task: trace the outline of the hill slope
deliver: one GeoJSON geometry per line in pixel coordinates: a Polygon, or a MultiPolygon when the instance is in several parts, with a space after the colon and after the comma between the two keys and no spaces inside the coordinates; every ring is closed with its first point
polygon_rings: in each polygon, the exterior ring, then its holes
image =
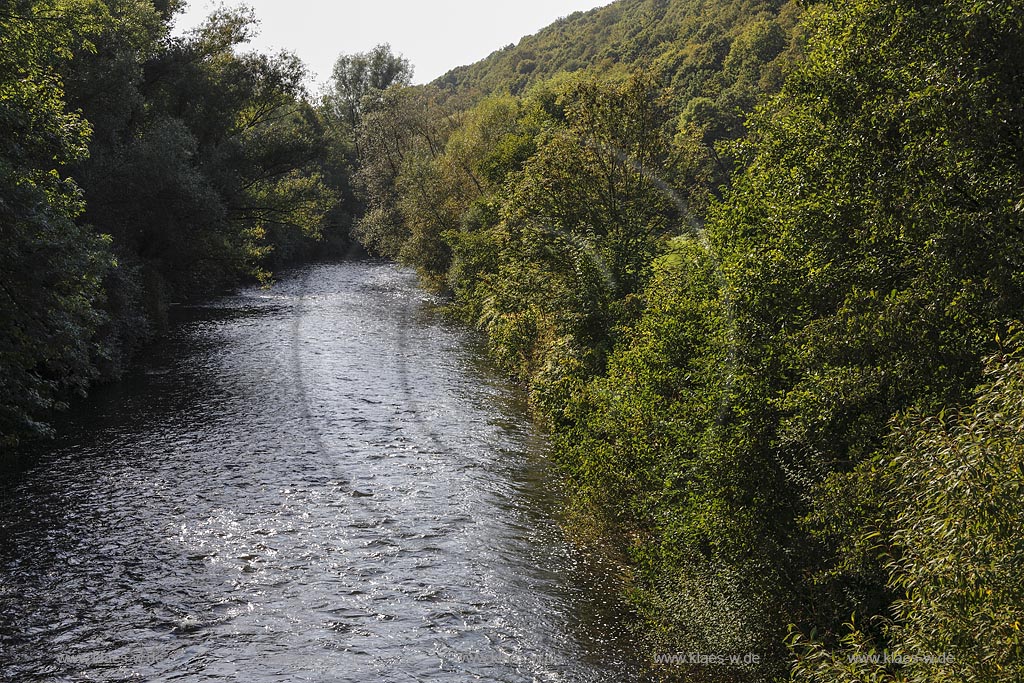
{"type": "Polygon", "coordinates": [[[719,2],[708,0],[620,0],[606,6],[572,14],[474,64],[458,67],[433,82],[442,89],[485,94],[506,91],[517,94],[533,83],[561,73],[584,70],[612,73],[638,67],[651,72],[681,95],[713,97],[740,79],[747,85],[772,90],[781,82],[781,68],[765,69],[791,45],[790,37],[801,11],[795,2],[779,0],[738,0],[719,2]]]}

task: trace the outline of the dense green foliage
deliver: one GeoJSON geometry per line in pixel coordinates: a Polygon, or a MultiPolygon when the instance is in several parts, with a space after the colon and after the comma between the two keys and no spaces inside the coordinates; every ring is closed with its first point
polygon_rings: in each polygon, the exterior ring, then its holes
{"type": "Polygon", "coordinates": [[[0,6],[0,303],[0,447],[11,445],[17,432],[45,428],[34,419],[54,406],[68,389],[81,390],[93,376],[91,361],[95,349],[90,337],[102,318],[97,306],[102,294],[101,280],[111,261],[107,243],[74,222],[82,209],[81,191],[60,169],[85,155],[90,128],[80,115],[66,110],[61,79],[53,72],[54,63],[65,58],[82,39],[72,24],[88,28],[101,19],[89,2],[55,0],[47,3],[5,3],[0,6]],[[74,17],[75,22],[53,20],[58,16],[74,17]]]}
{"type": "Polygon", "coordinates": [[[686,110],[685,119],[715,138],[739,135],[742,127],[740,112],[750,111],[760,93],[776,90],[781,83],[783,68],[792,59],[793,30],[800,13],[797,3],[780,0],[737,0],[733,2],[708,2],[704,0],[623,0],[586,12],[577,12],[473,65],[456,68],[434,82],[445,91],[482,94],[525,93],[532,85],[567,72],[583,72],[621,78],[638,69],[650,75],[676,95],[668,104],[676,115],[686,110]]]}
{"type": "Polygon", "coordinates": [[[92,379],[119,375],[133,349],[162,328],[168,303],[208,295],[245,277],[267,277],[263,268],[310,255],[324,233],[343,240],[349,219],[338,200],[347,193],[351,140],[334,125],[330,108],[311,104],[303,88],[304,68],[294,56],[240,52],[255,22],[248,10],[218,10],[204,25],[184,37],[171,38],[169,26],[179,3],[147,0],[5,0],[0,6],[0,225],[3,232],[0,259],[0,444],[7,448],[25,435],[47,431],[42,419],[73,390],[81,393],[92,379]]]}
{"type": "Polygon", "coordinates": [[[759,668],[704,667],[688,673],[714,679],[769,680],[794,671],[801,679],[1010,680],[1019,672],[1019,583],[1012,573],[1020,510],[994,503],[1019,490],[1020,474],[999,405],[1016,406],[1014,362],[986,389],[965,435],[942,436],[914,414],[932,414],[970,402],[987,358],[1024,303],[1022,244],[1024,8],[1012,0],[986,4],[863,0],[812,5],[799,16],[795,6],[626,1],[569,18],[479,64],[454,71],[429,88],[388,90],[365,115],[360,128],[360,179],[370,209],[359,223],[359,235],[371,248],[417,266],[431,284],[452,291],[454,312],[484,331],[497,361],[529,385],[532,405],[549,428],[570,487],[576,528],[601,540],[631,569],[630,592],[661,652],[763,655],[759,668]],[[903,654],[950,655],[958,667],[937,670],[844,661],[871,647],[903,654]],[[940,546],[945,534],[961,540],[955,552],[940,546]],[[992,511],[970,519],[972,503],[992,511]],[[972,573],[943,574],[958,562],[972,573]],[[965,451],[947,455],[942,439],[965,451]]]}
{"type": "Polygon", "coordinates": [[[411,64],[403,58],[392,53],[389,45],[383,44],[366,53],[344,54],[339,56],[332,73],[332,86],[326,98],[339,120],[347,125],[349,134],[354,132],[361,120],[361,115],[365,106],[364,99],[369,97],[371,101],[393,85],[409,85],[413,74],[411,64]]]}
{"type": "Polygon", "coordinates": [[[953,415],[924,416],[914,411],[903,418],[894,430],[882,473],[890,492],[886,513],[895,531],[884,536],[878,529],[864,535],[868,540],[896,541],[885,553],[892,588],[900,595],[889,617],[877,620],[870,631],[851,624],[839,652],[832,652],[795,634],[793,645],[799,655],[795,679],[814,682],[863,681],[893,682],[1018,681],[1024,677],[1024,640],[1020,631],[1024,615],[1024,550],[1021,546],[1024,512],[1024,373],[1021,355],[1021,338],[1017,334],[1008,351],[988,360],[986,380],[973,404],[953,415]]]}

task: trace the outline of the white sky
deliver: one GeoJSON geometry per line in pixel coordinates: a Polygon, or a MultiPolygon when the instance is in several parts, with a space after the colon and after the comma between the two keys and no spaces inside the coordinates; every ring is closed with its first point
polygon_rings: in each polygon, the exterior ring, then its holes
{"type": "MultiPolygon", "coordinates": [[[[611,0],[514,0],[499,2],[480,0],[250,0],[242,3],[251,6],[260,20],[260,34],[250,45],[260,51],[286,49],[296,53],[314,73],[314,80],[323,84],[329,77],[335,60],[339,54],[365,51],[380,43],[390,43],[393,50],[409,59],[415,67],[414,83],[429,82],[456,66],[472,63],[511,43],[517,43],[522,36],[534,33],[561,17],[607,4],[611,0]]],[[[212,9],[222,3],[212,0],[190,0],[186,11],[177,17],[176,34],[199,24],[212,9]]],[[[228,7],[240,4],[238,0],[227,0],[228,7]]]]}

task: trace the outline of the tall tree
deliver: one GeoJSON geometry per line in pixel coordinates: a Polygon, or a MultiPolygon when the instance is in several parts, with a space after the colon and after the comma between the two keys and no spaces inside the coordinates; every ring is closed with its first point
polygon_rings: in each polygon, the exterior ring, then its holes
{"type": "Polygon", "coordinates": [[[363,100],[368,96],[379,98],[380,94],[393,85],[405,86],[411,83],[413,72],[412,64],[401,56],[393,53],[390,45],[381,43],[368,52],[340,55],[333,68],[331,86],[328,97],[342,120],[346,121],[351,131],[356,131],[365,107],[363,100]]]}
{"type": "Polygon", "coordinates": [[[86,0],[24,0],[0,3],[0,447],[13,446],[24,434],[40,434],[48,429],[41,420],[71,390],[83,390],[94,373],[92,362],[98,350],[91,337],[102,318],[98,305],[102,297],[101,279],[110,262],[107,241],[74,223],[84,204],[78,187],[66,174],[66,165],[86,156],[90,127],[78,114],[68,111],[58,69],[103,19],[103,7],[86,0]]]}

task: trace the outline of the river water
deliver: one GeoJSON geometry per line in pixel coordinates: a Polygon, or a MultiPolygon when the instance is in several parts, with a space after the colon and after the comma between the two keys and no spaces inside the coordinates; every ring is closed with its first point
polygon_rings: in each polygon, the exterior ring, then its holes
{"type": "Polygon", "coordinates": [[[252,289],[192,310],[166,342],[148,352],[137,375],[102,391],[63,421],[58,441],[45,447],[31,468],[0,475],[0,679],[15,681],[629,681],[622,609],[613,598],[614,571],[566,539],[557,522],[557,500],[542,441],[524,414],[522,397],[489,368],[472,336],[444,322],[410,274],[388,264],[369,261],[318,265],[288,274],[270,290],[252,289]]]}

